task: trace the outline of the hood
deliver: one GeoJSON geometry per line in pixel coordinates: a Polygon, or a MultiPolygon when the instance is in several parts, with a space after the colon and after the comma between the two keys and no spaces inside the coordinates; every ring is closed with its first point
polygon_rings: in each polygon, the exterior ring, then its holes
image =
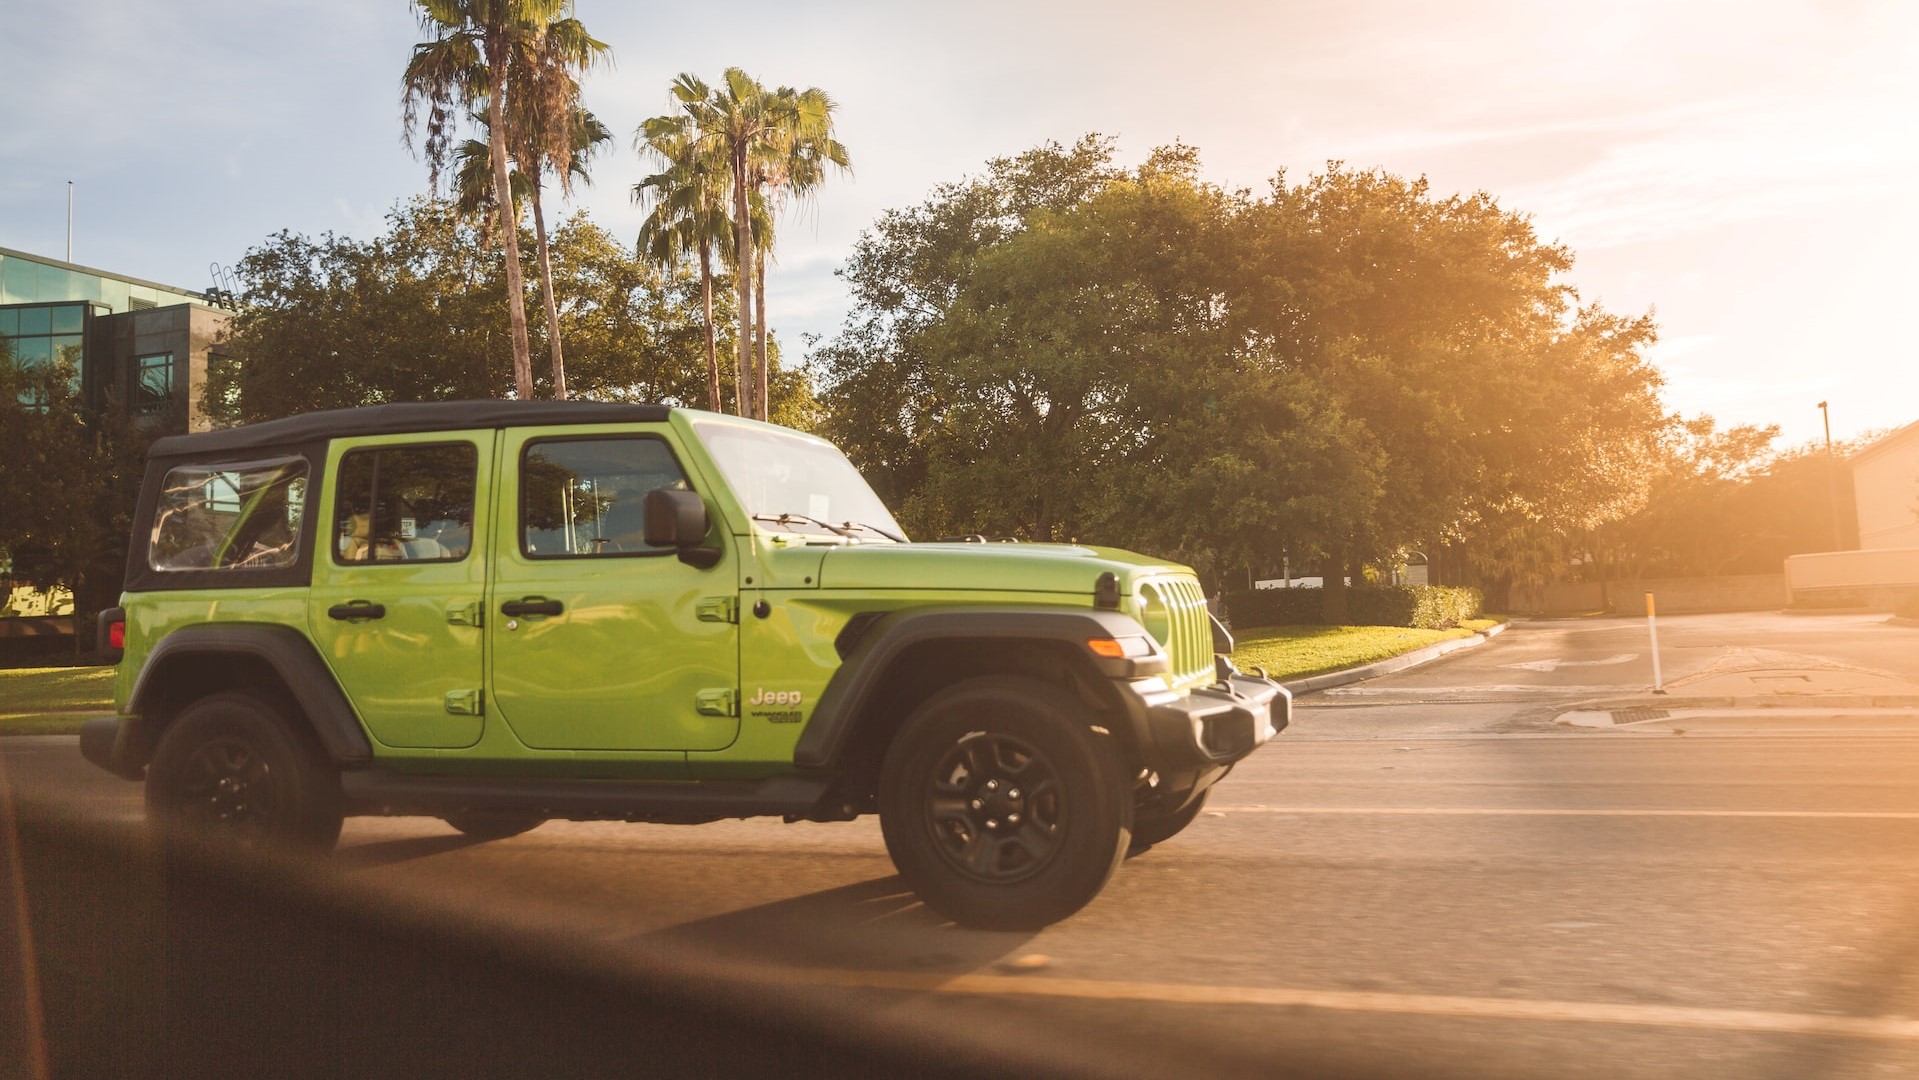
{"type": "Polygon", "coordinates": [[[990,543],[917,543],[901,545],[864,544],[828,549],[820,570],[821,588],[867,590],[1046,592],[1091,596],[1097,577],[1110,570],[1119,578],[1122,592],[1130,594],[1132,580],[1162,572],[1192,573],[1182,565],[1118,549],[1063,544],[990,543]]]}

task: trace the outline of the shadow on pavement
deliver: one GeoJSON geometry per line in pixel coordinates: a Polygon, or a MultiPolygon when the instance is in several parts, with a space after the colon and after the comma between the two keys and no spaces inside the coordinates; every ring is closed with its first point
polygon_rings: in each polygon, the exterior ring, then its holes
{"type": "Polygon", "coordinates": [[[1000,963],[1032,939],[1034,933],[969,930],[950,923],[921,904],[898,876],[892,875],[675,926],[648,935],[648,939],[732,960],[782,967],[853,968],[940,974],[970,974],[1000,963]]]}
{"type": "Polygon", "coordinates": [[[333,865],[345,871],[376,868],[459,850],[485,842],[465,835],[416,837],[366,843],[337,851],[332,858],[333,865]]]}

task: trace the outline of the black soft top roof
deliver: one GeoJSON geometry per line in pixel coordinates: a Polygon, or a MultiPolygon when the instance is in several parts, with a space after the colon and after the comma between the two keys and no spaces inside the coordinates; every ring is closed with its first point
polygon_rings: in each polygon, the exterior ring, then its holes
{"type": "Polygon", "coordinates": [[[228,429],[165,437],[155,442],[149,454],[153,458],[193,456],[259,448],[283,447],[339,437],[523,426],[664,421],[671,410],[665,405],[567,401],[482,400],[393,404],[323,411],[228,429]]]}

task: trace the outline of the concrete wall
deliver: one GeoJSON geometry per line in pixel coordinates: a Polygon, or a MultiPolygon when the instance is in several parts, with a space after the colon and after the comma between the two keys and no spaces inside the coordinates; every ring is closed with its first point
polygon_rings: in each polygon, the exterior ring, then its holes
{"type": "Polygon", "coordinates": [[[1919,594],[1919,546],[1907,548],[1795,555],[1786,560],[1786,576],[1796,607],[1863,607],[1890,611],[1919,594]]]}
{"type": "Polygon", "coordinates": [[[1862,549],[1919,549],[1919,423],[1912,424],[1855,454],[1849,460],[1853,476],[1859,528],[1859,544],[1862,549]]]}
{"type": "Polygon", "coordinates": [[[1791,598],[1782,574],[1613,581],[1602,588],[1599,582],[1569,582],[1552,584],[1542,589],[1514,589],[1511,603],[1517,613],[1561,615],[1609,609],[1605,599],[1610,598],[1610,610],[1626,613],[1643,613],[1643,593],[1654,592],[1658,611],[1663,614],[1778,609],[1787,606],[1791,598]]]}

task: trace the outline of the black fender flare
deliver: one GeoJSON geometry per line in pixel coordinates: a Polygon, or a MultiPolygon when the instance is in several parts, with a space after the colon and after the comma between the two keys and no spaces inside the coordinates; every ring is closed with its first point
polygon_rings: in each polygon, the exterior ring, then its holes
{"type": "Polygon", "coordinates": [[[803,768],[834,768],[841,762],[862,712],[880,686],[893,663],[909,649],[931,642],[1034,642],[1071,644],[1101,676],[1114,680],[1163,673],[1167,660],[1157,647],[1152,655],[1138,659],[1109,659],[1096,656],[1085,646],[1088,639],[1148,636],[1136,619],[1117,611],[1086,608],[974,607],[902,610],[883,615],[861,635],[827,685],[794,749],[794,763],[803,768]]]}
{"type": "MultiPolygon", "coordinates": [[[[152,649],[135,680],[125,711],[132,716],[141,716],[166,693],[162,686],[168,668],[187,658],[245,656],[262,661],[277,674],[309,720],[314,733],[331,760],[342,767],[362,767],[373,762],[372,746],[358,717],[332,673],[312,644],[301,632],[290,627],[267,624],[187,626],[167,635],[152,649]]],[[[127,725],[121,725],[124,739],[127,725]]]]}

